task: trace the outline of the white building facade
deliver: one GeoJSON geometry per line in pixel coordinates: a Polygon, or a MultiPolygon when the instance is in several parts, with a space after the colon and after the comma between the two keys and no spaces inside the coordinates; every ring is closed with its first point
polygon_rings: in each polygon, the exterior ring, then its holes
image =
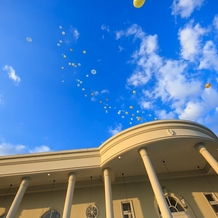
{"type": "Polygon", "coordinates": [[[0,157],[0,217],[15,218],[80,218],[84,217],[91,218],[170,218],[174,217],[183,218],[213,218],[218,217],[218,149],[218,138],[211,130],[194,122],[178,120],[163,120],[142,124],[128,129],[110,138],[98,148],[20,155],[0,157]]]}

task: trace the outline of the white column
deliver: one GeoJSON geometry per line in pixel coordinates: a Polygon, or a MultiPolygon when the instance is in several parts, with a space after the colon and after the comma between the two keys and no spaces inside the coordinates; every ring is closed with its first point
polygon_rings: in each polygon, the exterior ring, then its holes
{"type": "Polygon", "coordinates": [[[163,218],[172,218],[172,216],[167,204],[164,194],[157,178],[156,174],[154,170],[151,162],[146,149],[144,148],[143,148],[139,150],[139,152],[144,163],[145,168],[147,172],[151,185],[154,193],[163,218]]]}
{"type": "Polygon", "coordinates": [[[113,207],[112,193],[111,188],[111,182],[110,173],[109,169],[104,169],[103,171],[104,179],[105,195],[105,200],[106,214],[106,218],[114,218],[113,207]]]}
{"type": "Polygon", "coordinates": [[[202,143],[200,143],[195,146],[198,150],[199,152],[211,166],[215,171],[218,175],[218,164],[216,160],[214,158],[208,151],[204,146],[204,144],[202,143]]]}
{"type": "Polygon", "coordinates": [[[76,175],[74,173],[70,173],[72,174],[69,174],[68,185],[65,201],[63,213],[63,217],[61,218],[70,218],[70,216],[72,204],[73,197],[75,184],[76,179],[76,175]]]}
{"type": "Polygon", "coordinates": [[[25,192],[27,187],[28,187],[29,182],[29,178],[23,178],[19,188],[10,208],[7,214],[6,218],[14,218],[15,216],[15,214],[20,204],[25,192]]]}

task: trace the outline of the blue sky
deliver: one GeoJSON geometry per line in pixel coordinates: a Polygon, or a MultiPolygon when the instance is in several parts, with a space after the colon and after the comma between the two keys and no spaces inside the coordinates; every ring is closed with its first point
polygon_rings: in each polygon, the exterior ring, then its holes
{"type": "Polygon", "coordinates": [[[127,128],[143,123],[166,119],[182,119],[194,121],[206,126],[218,134],[218,13],[216,0],[173,0],[169,1],[149,0],[139,9],[135,9],[131,0],[124,0],[110,1],[106,0],[84,1],[79,0],[69,1],[64,0],[58,1],[47,0],[29,1],[1,0],[0,9],[0,155],[40,152],[96,147],[115,134],[127,128]],[[207,83],[211,84],[211,88],[204,88],[207,83]]]}

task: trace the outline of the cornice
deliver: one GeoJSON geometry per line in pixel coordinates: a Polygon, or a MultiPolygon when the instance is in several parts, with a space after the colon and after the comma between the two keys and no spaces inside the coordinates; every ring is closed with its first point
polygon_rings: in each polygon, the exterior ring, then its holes
{"type": "Polygon", "coordinates": [[[177,121],[173,120],[173,121],[168,120],[166,121],[157,121],[150,123],[142,124],[123,131],[120,133],[114,136],[108,140],[100,146],[101,164],[102,167],[115,157],[121,155],[127,151],[138,147],[138,150],[142,146],[148,146],[149,144],[166,140],[177,139],[197,139],[200,141],[208,141],[213,142],[218,144],[218,140],[216,136],[212,131],[205,127],[196,123],[188,121],[183,121],[179,120],[177,121]],[[169,135],[169,131],[174,133],[169,135]],[[125,142],[125,146],[123,145],[125,142]]]}
{"type": "Polygon", "coordinates": [[[69,151],[61,152],[40,153],[34,154],[17,155],[1,157],[0,162],[0,166],[10,165],[23,164],[29,164],[52,161],[58,161],[63,160],[61,161],[68,160],[76,159],[93,158],[99,158],[100,156],[98,147],[97,149],[85,149],[69,151]]]}

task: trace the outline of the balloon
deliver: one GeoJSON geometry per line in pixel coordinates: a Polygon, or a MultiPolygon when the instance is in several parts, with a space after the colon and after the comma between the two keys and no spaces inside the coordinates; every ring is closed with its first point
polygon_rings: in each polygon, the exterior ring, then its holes
{"type": "Polygon", "coordinates": [[[133,94],[136,94],[136,90],[133,90],[133,94]]]}
{"type": "Polygon", "coordinates": [[[28,37],[25,39],[29,42],[32,42],[32,39],[29,37],[28,37]]]}
{"type": "Polygon", "coordinates": [[[94,76],[96,73],[97,73],[95,69],[92,69],[91,72],[94,76]]]}
{"type": "Polygon", "coordinates": [[[73,50],[71,47],[70,49],[71,53],[73,50]]]}
{"type": "Polygon", "coordinates": [[[133,0],[133,4],[135,8],[140,8],[144,5],[145,1],[146,0],[133,0]]]}
{"type": "Polygon", "coordinates": [[[205,88],[210,88],[211,86],[210,82],[209,84],[208,82],[205,86],[205,88]]]}
{"type": "Polygon", "coordinates": [[[137,117],[137,120],[140,121],[143,119],[141,117],[137,117]]]}

